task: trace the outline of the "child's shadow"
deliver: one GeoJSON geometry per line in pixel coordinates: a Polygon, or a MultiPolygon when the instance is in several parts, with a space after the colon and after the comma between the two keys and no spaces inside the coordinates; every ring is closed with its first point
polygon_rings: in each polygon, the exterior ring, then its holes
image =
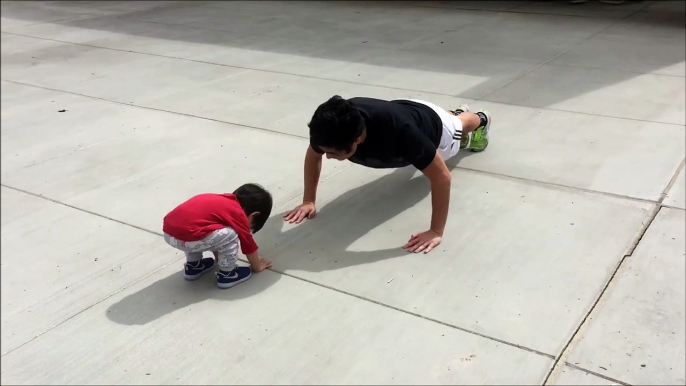
{"type": "MultiPolygon", "coordinates": [[[[364,251],[349,250],[354,243],[371,231],[421,202],[430,195],[430,182],[423,174],[411,166],[390,173],[344,193],[318,209],[317,217],[295,226],[286,224],[283,219],[284,212],[273,215],[258,235],[262,253],[267,257],[273,259],[275,270],[285,272],[289,270],[298,270],[316,272],[339,269],[351,266],[371,263],[408,254],[401,246],[409,240],[410,234],[392,234],[392,226],[386,234],[393,239],[398,239],[397,246],[390,248],[364,251]]],[[[429,208],[421,218],[416,218],[416,223],[412,228],[414,232],[428,229],[431,213],[429,208]]],[[[461,159],[472,154],[465,151],[447,162],[449,170],[453,170],[461,159]]],[[[338,188],[345,191],[345,185],[338,188]]]]}
{"type": "Polygon", "coordinates": [[[108,308],[106,314],[109,319],[116,323],[126,325],[144,325],[166,315],[209,299],[228,301],[246,298],[263,291],[277,282],[281,278],[280,274],[267,271],[252,276],[249,281],[230,289],[222,290],[217,288],[215,277],[210,271],[197,280],[192,282],[184,280],[182,271],[183,260],[177,262],[179,268],[178,272],[161,279],[138,291],[127,296],[108,308]]]}

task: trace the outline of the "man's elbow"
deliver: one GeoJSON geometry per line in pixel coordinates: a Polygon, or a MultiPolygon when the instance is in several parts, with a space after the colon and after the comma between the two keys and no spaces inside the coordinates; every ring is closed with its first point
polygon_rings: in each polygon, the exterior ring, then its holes
{"type": "Polygon", "coordinates": [[[446,171],[447,172],[442,172],[437,174],[434,179],[431,180],[432,184],[443,185],[450,185],[451,183],[452,176],[450,172],[446,171]]]}

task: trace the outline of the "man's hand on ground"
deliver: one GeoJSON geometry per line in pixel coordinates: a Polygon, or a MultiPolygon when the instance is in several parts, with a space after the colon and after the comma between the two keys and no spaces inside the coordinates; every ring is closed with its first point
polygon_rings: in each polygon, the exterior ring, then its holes
{"type": "Polygon", "coordinates": [[[433,231],[429,230],[424,232],[413,234],[407,244],[402,247],[409,252],[417,253],[421,252],[428,253],[442,242],[442,237],[437,233],[433,231]]]}
{"type": "Polygon", "coordinates": [[[294,223],[297,224],[301,223],[305,218],[311,219],[315,217],[316,213],[316,208],[314,203],[310,202],[305,202],[298,206],[284,215],[284,220],[292,224],[294,223]]]}

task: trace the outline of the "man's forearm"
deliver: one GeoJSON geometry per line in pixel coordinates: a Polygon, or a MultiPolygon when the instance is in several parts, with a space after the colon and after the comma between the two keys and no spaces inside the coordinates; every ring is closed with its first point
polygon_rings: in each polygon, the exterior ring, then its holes
{"type": "Polygon", "coordinates": [[[431,218],[431,230],[441,236],[442,236],[447,222],[450,198],[451,182],[449,178],[431,182],[432,217],[431,218]]]}
{"type": "Polygon", "coordinates": [[[315,203],[316,199],[317,189],[321,172],[322,164],[322,157],[318,154],[308,147],[305,159],[304,172],[304,192],[303,201],[315,203]]]}

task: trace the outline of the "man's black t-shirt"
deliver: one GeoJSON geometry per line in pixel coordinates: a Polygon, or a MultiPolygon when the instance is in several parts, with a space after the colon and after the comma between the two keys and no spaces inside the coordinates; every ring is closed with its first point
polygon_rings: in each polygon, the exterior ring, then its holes
{"type": "MultiPolygon", "coordinates": [[[[351,162],[374,168],[397,168],[412,165],[421,170],[425,169],[433,160],[440,142],[442,131],[442,123],[435,111],[428,106],[407,100],[386,101],[372,98],[352,98],[348,100],[361,112],[366,128],[366,139],[358,146],[354,155],[349,158],[351,162]]],[[[316,144],[310,143],[313,150],[320,154],[324,153],[316,144]]]]}

